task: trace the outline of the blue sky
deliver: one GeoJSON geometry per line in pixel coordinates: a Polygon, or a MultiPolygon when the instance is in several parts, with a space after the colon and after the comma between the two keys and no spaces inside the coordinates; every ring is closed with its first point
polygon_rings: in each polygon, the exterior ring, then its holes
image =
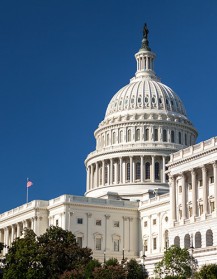
{"type": "Polygon", "coordinates": [[[171,87],[183,100],[189,117],[199,131],[198,142],[216,136],[216,103],[217,99],[216,80],[217,51],[217,1],[208,1],[140,0],[128,1],[117,0],[103,1],[99,0],[55,1],[40,0],[22,1],[9,0],[0,2],[0,167],[0,184],[1,190],[0,213],[25,203],[26,197],[26,178],[30,177],[34,184],[29,190],[29,199],[50,199],[63,194],[83,195],[85,191],[86,176],[84,161],[88,153],[95,149],[94,131],[103,119],[108,104],[113,95],[123,86],[127,84],[136,71],[134,55],[140,48],[143,24],[147,22],[150,30],[149,39],[151,48],[157,55],[155,70],[161,81],[171,87]]]}

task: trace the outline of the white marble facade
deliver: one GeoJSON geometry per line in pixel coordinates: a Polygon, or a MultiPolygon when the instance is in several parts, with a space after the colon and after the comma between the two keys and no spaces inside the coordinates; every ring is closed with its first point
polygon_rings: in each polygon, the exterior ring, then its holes
{"type": "MultiPolygon", "coordinates": [[[[181,100],[172,89],[160,82],[155,73],[153,63],[156,55],[151,51],[147,36],[142,39],[142,46],[135,56],[137,64],[136,72],[130,83],[119,90],[110,101],[104,119],[99,125],[94,134],[96,141],[96,150],[90,153],[85,160],[85,164],[87,172],[87,180],[85,196],[63,195],[48,201],[33,201],[11,210],[0,215],[0,240],[9,246],[15,238],[21,236],[24,227],[31,228],[40,236],[51,224],[73,232],[79,245],[92,248],[94,257],[102,261],[106,258],[115,257],[120,260],[124,257],[129,258],[135,258],[142,261],[142,255],[146,255],[145,264],[152,278],[154,263],[160,260],[165,249],[170,245],[174,244],[189,248],[194,246],[194,255],[197,259],[199,264],[216,262],[217,236],[217,138],[213,138],[204,142],[196,144],[197,132],[187,115],[181,100]]],[[[2,254],[8,253],[6,247],[2,254]]]]}

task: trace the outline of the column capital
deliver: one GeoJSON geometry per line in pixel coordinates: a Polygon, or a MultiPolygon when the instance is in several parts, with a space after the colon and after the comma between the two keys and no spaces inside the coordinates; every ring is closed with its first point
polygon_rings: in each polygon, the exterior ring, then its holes
{"type": "Polygon", "coordinates": [[[130,217],[124,216],[122,217],[124,221],[127,221],[129,218],[130,217]]]}
{"type": "Polygon", "coordinates": [[[111,216],[106,214],[104,215],[106,219],[107,221],[110,217],[111,216]]]}
{"type": "Polygon", "coordinates": [[[191,175],[196,175],[196,171],[193,167],[191,170],[190,168],[191,175]]]}
{"type": "Polygon", "coordinates": [[[201,168],[203,172],[207,172],[207,168],[206,165],[202,165],[204,166],[201,166],[201,168]]]}
{"type": "Polygon", "coordinates": [[[90,218],[92,217],[92,213],[86,213],[87,217],[90,218]]]}
{"type": "Polygon", "coordinates": [[[212,163],[214,168],[217,168],[217,161],[213,161],[212,163]]]}

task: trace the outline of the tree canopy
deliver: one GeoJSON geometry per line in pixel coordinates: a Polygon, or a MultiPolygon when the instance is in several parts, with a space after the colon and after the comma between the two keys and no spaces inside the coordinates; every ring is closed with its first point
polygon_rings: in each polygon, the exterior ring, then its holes
{"type": "Polygon", "coordinates": [[[43,235],[37,237],[33,231],[28,229],[25,230],[23,238],[17,238],[10,247],[6,256],[3,278],[6,279],[48,279],[57,279],[65,271],[74,269],[86,264],[91,260],[91,250],[87,248],[80,248],[77,244],[73,234],[58,227],[50,227],[43,235]]]}
{"type": "Polygon", "coordinates": [[[195,278],[200,279],[216,279],[217,277],[217,265],[215,264],[207,264],[209,265],[205,265],[201,267],[199,271],[195,274],[195,278]]]}
{"type": "Polygon", "coordinates": [[[160,278],[187,278],[191,276],[193,271],[194,273],[195,271],[197,266],[196,261],[192,255],[191,256],[189,252],[187,249],[183,248],[183,249],[174,245],[170,247],[164,252],[164,254],[163,259],[155,265],[155,272],[159,277],[160,278]],[[167,275],[166,277],[164,276],[167,275]]]}

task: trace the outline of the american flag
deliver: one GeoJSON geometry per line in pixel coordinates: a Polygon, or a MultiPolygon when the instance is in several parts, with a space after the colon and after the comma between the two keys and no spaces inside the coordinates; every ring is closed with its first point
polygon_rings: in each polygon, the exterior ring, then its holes
{"type": "Polygon", "coordinates": [[[33,184],[33,183],[28,177],[27,179],[27,188],[32,186],[33,184]]]}

